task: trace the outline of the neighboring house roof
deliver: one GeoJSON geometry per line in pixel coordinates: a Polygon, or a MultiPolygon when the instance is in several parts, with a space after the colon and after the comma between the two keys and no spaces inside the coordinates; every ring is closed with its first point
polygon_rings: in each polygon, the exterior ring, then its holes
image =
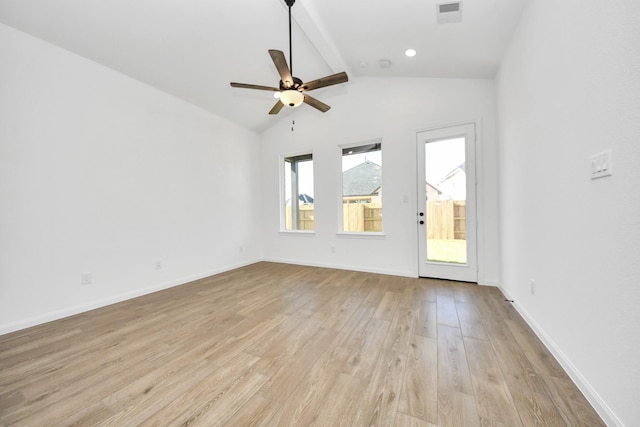
{"type": "MultiPolygon", "coordinates": [[[[300,202],[309,204],[314,203],[314,198],[311,196],[305,193],[300,193],[298,197],[298,198],[300,202]]],[[[291,202],[291,198],[289,198],[286,200],[286,204],[290,204],[291,202]]]]}
{"type": "Polygon", "coordinates": [[[465,185],[466,178],[465,163],[461,163],[461,164],[448,173],[438,184],[438,187],[443,191],[441,197],[445,199],[460,200],[464,200],[466,197],[466,183],[465,185]]]}
{"type": "Polygon", "coordinates": [[[381,166],[370,161],[366,161],[343,172],[343,196],[367,196],[375,194],[379,191],[382,185],[381,166]]]}
{"type": "Polygon", "coordinates": [[[299,200],[305,203],[314,203],[314,198],[305,193],[301,193],[300,195],[299,193],[299,200]]]}
{"type": "Polygon", "coordinates": [[[440,185],[450,179],[456,175],[461,172],[465,172],[466,174],[466,166],[465,162],[462,162],[462,163],[453,169],[448,173],[440,180],[439,185],[440,185]]]}
{"type": "Polygon", "coordinates": [[[430,188],[434,190],[438,195],[442,194],[442,191],[440,190],[435,186],[431,184],[427,181],[425,181],[426,183],[427,188],[430,188]]]}

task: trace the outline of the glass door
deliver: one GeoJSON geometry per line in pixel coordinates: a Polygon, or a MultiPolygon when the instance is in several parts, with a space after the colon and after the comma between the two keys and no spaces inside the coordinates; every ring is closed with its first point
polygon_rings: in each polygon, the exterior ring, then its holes
{"type": "Polygon", "coordinates": [[[418,169],[418,197],[419,273],[421,277],[430,277],[473,282],[477,282],[476,228],[475,207],[475,124],[469,124],[423,131],[417,134],[418,169]]]}

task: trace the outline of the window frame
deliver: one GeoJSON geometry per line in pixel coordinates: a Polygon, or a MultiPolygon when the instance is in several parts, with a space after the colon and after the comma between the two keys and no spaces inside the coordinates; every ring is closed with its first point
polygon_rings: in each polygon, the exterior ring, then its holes
{"type": "Polygon", "coordinates": [[[343,159],[345,150],[353,148],[364,148],[370,146],[377,146],[376,150],[365,150],[359,151],[360,153],[373,152],[380,152],[381,181],[384,182],[384,178],[382,138],[375,138],[373,139],[352,143],[338,145],[338,170],[340,174],[338,181],[338,189],[337,193],[338,207],[337,211],[338,223],[338,230],[336,234],[340,237],[369,238],[384,238],[386,235],[384,231],[384,219],[381,223],[381,231],[344,231],[343,209],[344,191],[344,182],[343,159]]]}
{"type": "MultiPolygon", "coordinates": [[[[315,234],[315,220],[314,222],[314,230],[308,230],[293,228],[294,220],[297,214],[294,216],[294,206],[299,206],[299,199],[293,195],[293,186],[291,199],[292,205],[292,229],[286,229],[286,211],[287,205],[286,196],[287,192],[286,185],[286,179],[285,177],[287,160],[290,159],[301,158],[299,159],[309,158],[303,161],[314,161],[314,155],[313,150],[306,150],[293,153],[285,153],[279,155],[279,183],[280,195],[279,200],[280,212],[279,216],[280,228],[279,233],[308,234],[315,234]]],[[[313,173],[314,205],[315,207],[315,166],[314,164],[313,173]]],[[[297,220],[295,223],[297,228],[297,220]]]]}

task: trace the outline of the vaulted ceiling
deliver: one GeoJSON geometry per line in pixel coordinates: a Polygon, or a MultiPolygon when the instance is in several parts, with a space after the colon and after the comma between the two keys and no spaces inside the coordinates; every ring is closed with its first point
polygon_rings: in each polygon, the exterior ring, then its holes
{"type": "MultiPolygon", "coordinates": [[[[275,102],[271,92],[231,88],[230,81],[277,87],[279,77],[268,53],[268,49],[281,49],[289,60],[287,7],[282,0],[0,0],[0,22],[45,40],[187,101],[260,133],[280,118],[266,114],[275,102]]],[[[298,0],[293,7],[293,74],[306,81],[345,70],[352,80],[362,76],[402,77],[493,78],[527,0],[462,0],[460,23],[437,24],[437,4],[451,2],[446,0],[298,0]],[[414,48],[418,54],[411,58],[404,55],[407,48],[414,48]]],[[[321,99],[334,107],[327,114],[335,114],[340,106],[331,103],[331,91],[349,91],[348,84],[315,90],[313,96],[321,99]]],[[[280,114],[288,115],[285,108],[280,114]]]]}

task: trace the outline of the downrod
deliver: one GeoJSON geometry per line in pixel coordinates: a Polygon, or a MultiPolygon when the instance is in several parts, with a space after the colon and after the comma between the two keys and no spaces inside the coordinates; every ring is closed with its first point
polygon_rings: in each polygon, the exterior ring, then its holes
{"type": "Polygon", "coordinates": [[[289,64],[290,72],[293,76],[293,71],[292,50],[292,23],[291,8],[295,2],[295,0],[285,0],[286,4],[288,5],[289,23],[289,49],[290,57],[289,64]]]}

